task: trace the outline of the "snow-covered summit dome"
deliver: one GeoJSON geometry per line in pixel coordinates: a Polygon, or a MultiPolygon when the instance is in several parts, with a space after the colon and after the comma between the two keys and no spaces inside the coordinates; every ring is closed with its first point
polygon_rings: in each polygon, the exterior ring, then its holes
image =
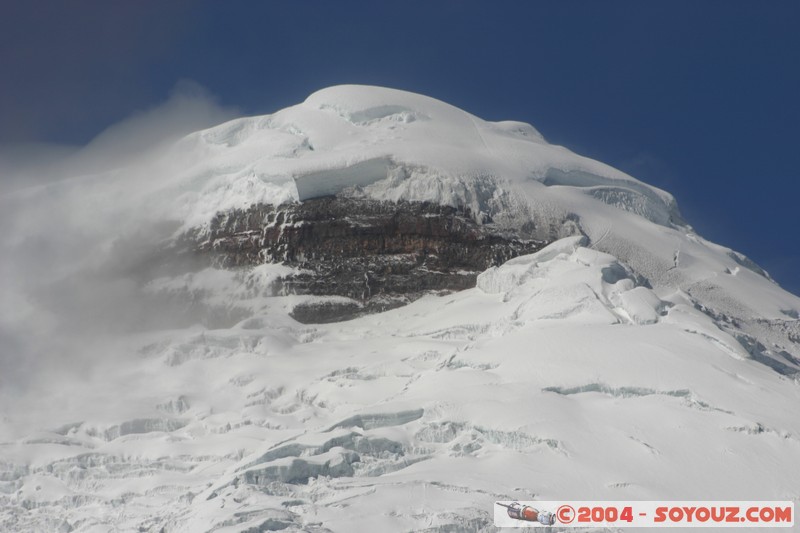
{"type": "Polygon", "coordinates": [[[351,187],[367,188],[372,197],[396,200],[422,200],[448,204],[464,204],[478,210],[486,208],[476,196],[492,196],[497,190],[518,192],[528,203],[558,205],[570,212],[572,204],[542,190],[546,188],[566,188],[636,214],[662,225],[682,224],[673,197],[605,164],[577,155],[563,147],[550,145],[532,125],[513,121],[489,122],[434,98],[399,90],[371,86],[341,85],[316,91],[302,103],[266,116],[240,118],[188,136],[177,146],[192,163],[168,185],[183,196],[169,206],[182,205],[181,217],[193,226],[204,224],[217,212],[254,203],[278,203],[333,194],[351,187]]]}
{"type": "MultiPolygon", "coordinates": [[[[316,109],[335,112],[348,122],[361,125],[383,120],[408,123],[420,120],[433,122],[432,127],[442,133],[448,133],[451,141],[462,141],[471,139],[473,143],[482,143],[480,127],[485,127],[488,123],[454,106],[427,96],[400,90],[373,86],[351,85],[341,85],[320,90],[309,96],[302,105],[316,109]],[[458,138],[453,136],[460,131],[458,138]]],[[[541,134],[529,124],[515,121],[492,122],[492,131],[519,137],[523,140],[545,143],[541,134]]]]}

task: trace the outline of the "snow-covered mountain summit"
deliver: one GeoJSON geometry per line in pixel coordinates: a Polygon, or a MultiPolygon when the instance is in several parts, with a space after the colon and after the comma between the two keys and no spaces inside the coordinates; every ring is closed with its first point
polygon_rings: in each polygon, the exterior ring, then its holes
{"type": "Polygon", "coordinates": [[[516,122],[488,122],[432,98],[384,88],[342,85],[314,93],[302,103],[268,116],[243,118],[186,136],[135,164],[3,198],[9,230],[1,239],[10,296],[0,318],[0,337],[13,363],[26,356],[37,377],[3,382],[0,428],[0,529],[15,531],[491,531],[494,500],[567,499],[800,500],[800,424],[796,415],[800,391],[800,298],[785,292],[744,255],[704,240],[681,218],[673,197],[624,173],[546,142],[532,126],[516,122]]]}
{"type": "Polygon", "coordinates": [[[534,236],[545,237],[554,225],[577,216],[579,231],[588,236],[593,247],[619,257],[652,284],[690,292],[702,305],[739,319],[755,316],[769,320],[791,319],[797,299],[776,287],[763,270],[739,253],[703,240],[682,220],[673,196],[611,167],[547,143],[532,126],[518,122],[488,122],[452,106],[429,97],[387,88],[348,85],[319,90],[302,103],[268,116],[241,118],[188,136],[175,149],[181,156],[169,156],[193,161],[159,188],[153,196],[166,201],[165,211],[183,221],[183,228],[206,226],[216,214],[261,203],[272,204],[306,200],[352,190],[374,200],[425,202],[467,208],[477,221],[488,219],[505,228],[535,227],[534,236]]]}
{"type": "Polygon", "coordinates": [[[494,191],[476,190],[472,180],[489,178],[497,181],[497,185],[527,183],[531,186],[561,186],[574,188],[607,202],[638,213],[660,224],[681,223],[672,196],[599,162],[576,155],[565,148],[548,144],[532,126],[517,121],[487,122],[450,105],[428,97],[397,90],[364,86],[339,86],[315,92],[302,103],[268,116],[241,118],[186,137],[181,146],[197,164],[178,181],[204,185],[197,198],[186,198],[189,219],[199,224],[220,209],[258,200],[276,203],[290,199],[300,200],[330,194],[352,186],[366,187],[372,196],[395,200],[433,201],[446,204],[466,203],[480,210],[494,191]]]}

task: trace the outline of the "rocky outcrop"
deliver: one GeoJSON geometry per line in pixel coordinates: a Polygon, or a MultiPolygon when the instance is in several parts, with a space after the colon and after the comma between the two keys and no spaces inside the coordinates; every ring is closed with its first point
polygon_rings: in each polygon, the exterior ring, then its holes
{"type": "Polygon", "coordinates": [[[513,235],[497,230],[490,219],[478,220],[468,210],[422,202],[392,202],[337,196],[308,200],[301,203],[253,206],[249,209],[220,213],[206,230],[190,232],[182,240],[205,265],[220,268],[241,268],[269,262],[282,263],[299,268],[301,273],[280,279],[274,287],[275,294],[295,294],[344,297],[348,298],[302,305],[295,308],[293,316],[301,322],[325,322],[345,319],[406,304],[426,293],[461,290],[475,286],[477,275],[489,267],[500,264],[516,256],[536,252],[549,242],[523,238],[534,228],[521,228],[513,235]]]}

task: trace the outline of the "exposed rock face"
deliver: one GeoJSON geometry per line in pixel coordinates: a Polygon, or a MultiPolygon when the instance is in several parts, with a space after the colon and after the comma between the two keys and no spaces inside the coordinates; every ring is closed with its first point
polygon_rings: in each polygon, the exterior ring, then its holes
{"type": "Polygon", "coordinates": [[[277,294],[337,295],[351,299],[347,301],[328,301],[296,307],[292,315],[301,322],[324,322],[341,320],[406,304],[428,292],[461,290],[475,286],[477,274],[493,265],[498,265],[516,256],[536,252],[549,242],[522,238],[533,228],[520,228],[516,235],[503,234],[494,228],[490,220],[476,222],[468,211],[431,203],[383,202],[368,199],[338,196],[308,200],[300,204],[260,205],[217,215],[207,233],[196,232],[186,237],[194,252],[210,265],[220,268],[246,267],[272,261],[302,268],[303,273],[280,280],[274,289],[277,294]]]}

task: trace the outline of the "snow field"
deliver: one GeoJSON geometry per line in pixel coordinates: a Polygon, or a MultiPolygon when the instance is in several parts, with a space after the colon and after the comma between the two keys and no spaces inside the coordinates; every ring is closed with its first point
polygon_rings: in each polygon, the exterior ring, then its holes
{"type": "MultiPolygon", "coordinates": [[[[302,327],[269,308],[260,329],[188,330],[141,340],[140,358],[103,371],[108,387],[77,391],[67,382],[54,396],[73,396],[72,412],[97,414],[58,432],[43,432],[39,443],[3,444],[5,524],[31,524],[55,511],[81,532],[114,525],[132,529],[150,521],[177,531],[241,531],[269,520],[290,530],[350,530],[376,526],[392,532],[449,525],[478,528],[489,525],[493,500],[544,498],[612,499],[639,498],[797,499],[797,458],[800,448],[797,420],[785,415],[799,399],[797,384],[753,360],[705,315],[682,301],[666,302],[633,281],[629,269],[611,256],[582,246],[580,237],[565,239],[536,254],[519,258],[483,274],[477,288],[442,297],[429,296],[400,309],[339,324],[302,327]],[[136,406],[125,421],[119,418],[123,404],[136,406]],[[24,502],[34,508],[23,515],[14,511],[24,502]]],[[[49,414],[54,422],[68,416],[55,408],[49,414]]]]}

